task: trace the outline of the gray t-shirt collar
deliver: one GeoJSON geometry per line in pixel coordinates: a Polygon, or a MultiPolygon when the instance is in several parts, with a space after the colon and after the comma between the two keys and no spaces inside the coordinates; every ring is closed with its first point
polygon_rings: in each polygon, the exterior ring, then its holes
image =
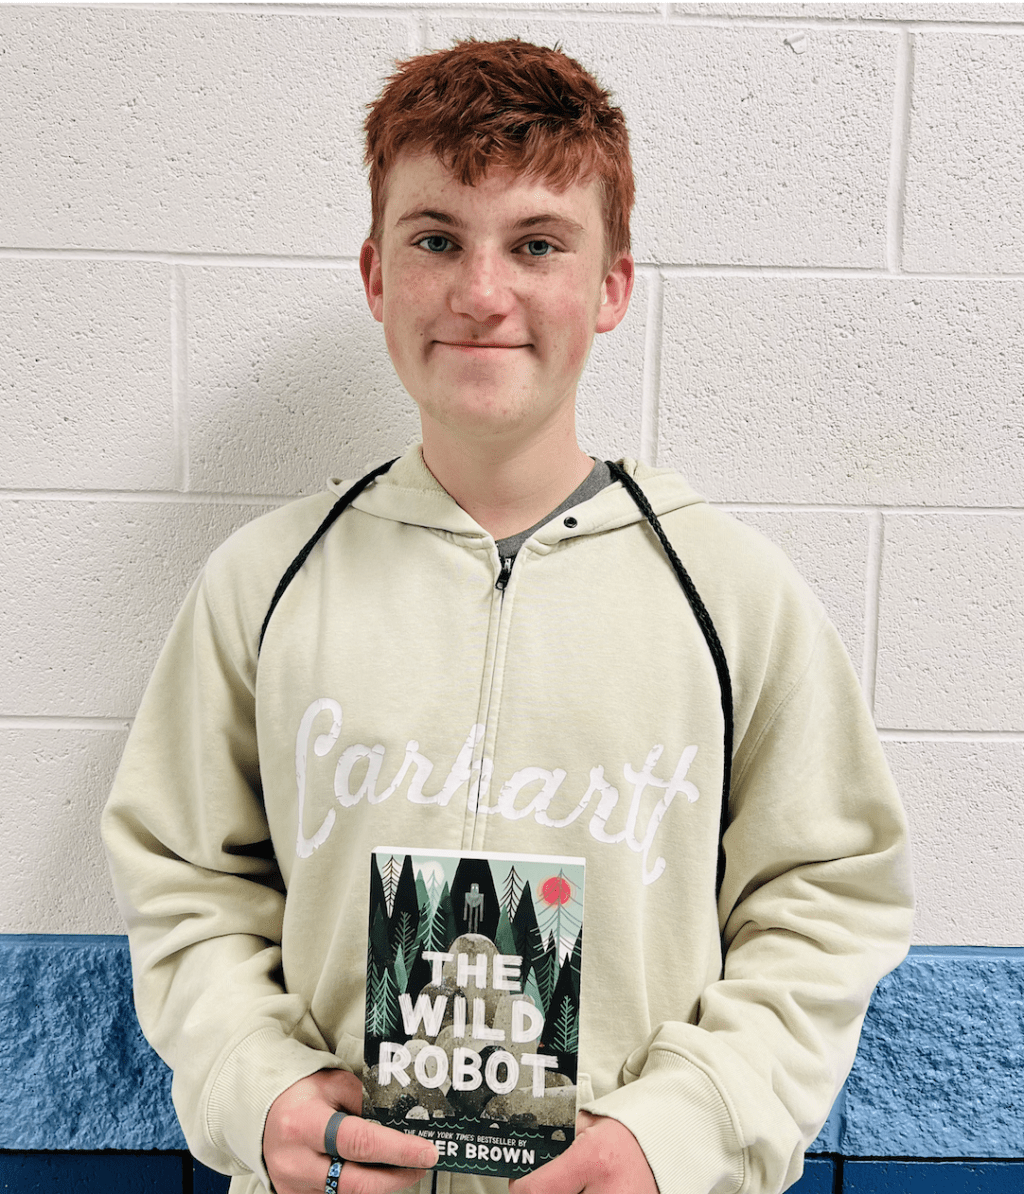
{"type": "Polygon", "coordinates": [[[498,556],[504,561],[514,558],[526,540],[538,530],[565,511],[586,501],[611,484],[612,478],[607,463],[602,460],[597,460],[586,478],[558,507],[531,527],[506,538],[497,541],[498,556]]]}

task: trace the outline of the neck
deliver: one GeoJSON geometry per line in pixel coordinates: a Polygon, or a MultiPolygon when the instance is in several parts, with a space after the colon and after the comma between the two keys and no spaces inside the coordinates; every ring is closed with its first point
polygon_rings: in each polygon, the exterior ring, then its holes
{"type": "Polygon", "coordinates": [[[531,527],[554,509],[580,485],[593,467],[593,461],[579,447],[573,426],[566,434],[552,434],[538,441],[514,446],[476,441],[454,440],[445,435],[434,434],[424,419],[423,434],[423,458],[430,472],[459,505],[482,527],[497,540],[531,527]]]}

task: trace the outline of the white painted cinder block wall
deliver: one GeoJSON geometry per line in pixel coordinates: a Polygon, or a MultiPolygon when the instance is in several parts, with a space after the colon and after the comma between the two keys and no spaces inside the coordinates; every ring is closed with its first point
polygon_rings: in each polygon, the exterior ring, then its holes
{"type": "Polygon", "coordinates": [[[0,525],[3,534],[0,740],[6,762],[0,837],[0,932],[120,932],[96,833],[97,818],[142,689],[177,606],[207,553],[237,525],[334,475],[353,477],[407,445],[418,427],[362,299],[355,258],[369,221],[359,131],[363,107],[397,58],[468,34],[559,41],[614,90],[630,121],[639,186],[633,233],[640,280],[628,320],[597,344],[581,389],[581,424],[588,448],[676,466],[711,498],[762,529],[790,552],[834,615],[860,673],[913,821],[920,899],[919,944],[1024,945],[1024,567],[1024,334],[1024,6],[1017,4],[645,4],[493,7],[451,5],[24,8],[0,10],[0,525]]]}

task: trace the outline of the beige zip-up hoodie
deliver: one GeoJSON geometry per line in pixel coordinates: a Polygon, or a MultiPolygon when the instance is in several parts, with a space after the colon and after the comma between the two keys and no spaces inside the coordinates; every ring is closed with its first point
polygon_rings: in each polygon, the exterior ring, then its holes
{"type": "MultiPolygon", "coordinates": [[[[622,1121],[642,1145],[663,1194],[766,1194],[791,1184],[850,1067],[873,985],[906,954],[911,902],[904,817],[853,671],[832,625],[780,551],[697,496],[678,475],[624,461],[647,495],[713,620],[732,674],[735,734],[724,884],[715,902],[723,760],[723,715],[718,681],[705,638],[655,536],[619,482],[544,526],[522,548],[503,591],[495,542],[436,484],[415,448],[357,497],[315,547],[277,605],[257,660],[259,632],[279,578],[346,486],[285,506],[243,528],[214,553],[182,608],[139,710],[102,826],[131,943],[138,1015],[149,1040],[174,1071],[173,1098],[192,1152],[209,1166],[236,1175],[231,1194],[269,1188],[260,1145],[270,1103],[291,1083],[326,1066],[361,1072],[369,853],[380,844],[586,857],[587,881],[579,1063],[582,1106],[622,1121]]],[[[505,1182],[439,1174],[440,1193],[499,1192],[505,1182]]]]}

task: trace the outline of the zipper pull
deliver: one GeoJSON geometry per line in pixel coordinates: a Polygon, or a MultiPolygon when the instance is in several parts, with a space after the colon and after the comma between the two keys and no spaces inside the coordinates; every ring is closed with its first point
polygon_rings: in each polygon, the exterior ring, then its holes
{"type": "Polygon", "coordinates": [[[508,583],[515,557],[511,556],[501,558],[501,570],[497,579],[495,587],[500,591],[504,591],[508,583]]]}

